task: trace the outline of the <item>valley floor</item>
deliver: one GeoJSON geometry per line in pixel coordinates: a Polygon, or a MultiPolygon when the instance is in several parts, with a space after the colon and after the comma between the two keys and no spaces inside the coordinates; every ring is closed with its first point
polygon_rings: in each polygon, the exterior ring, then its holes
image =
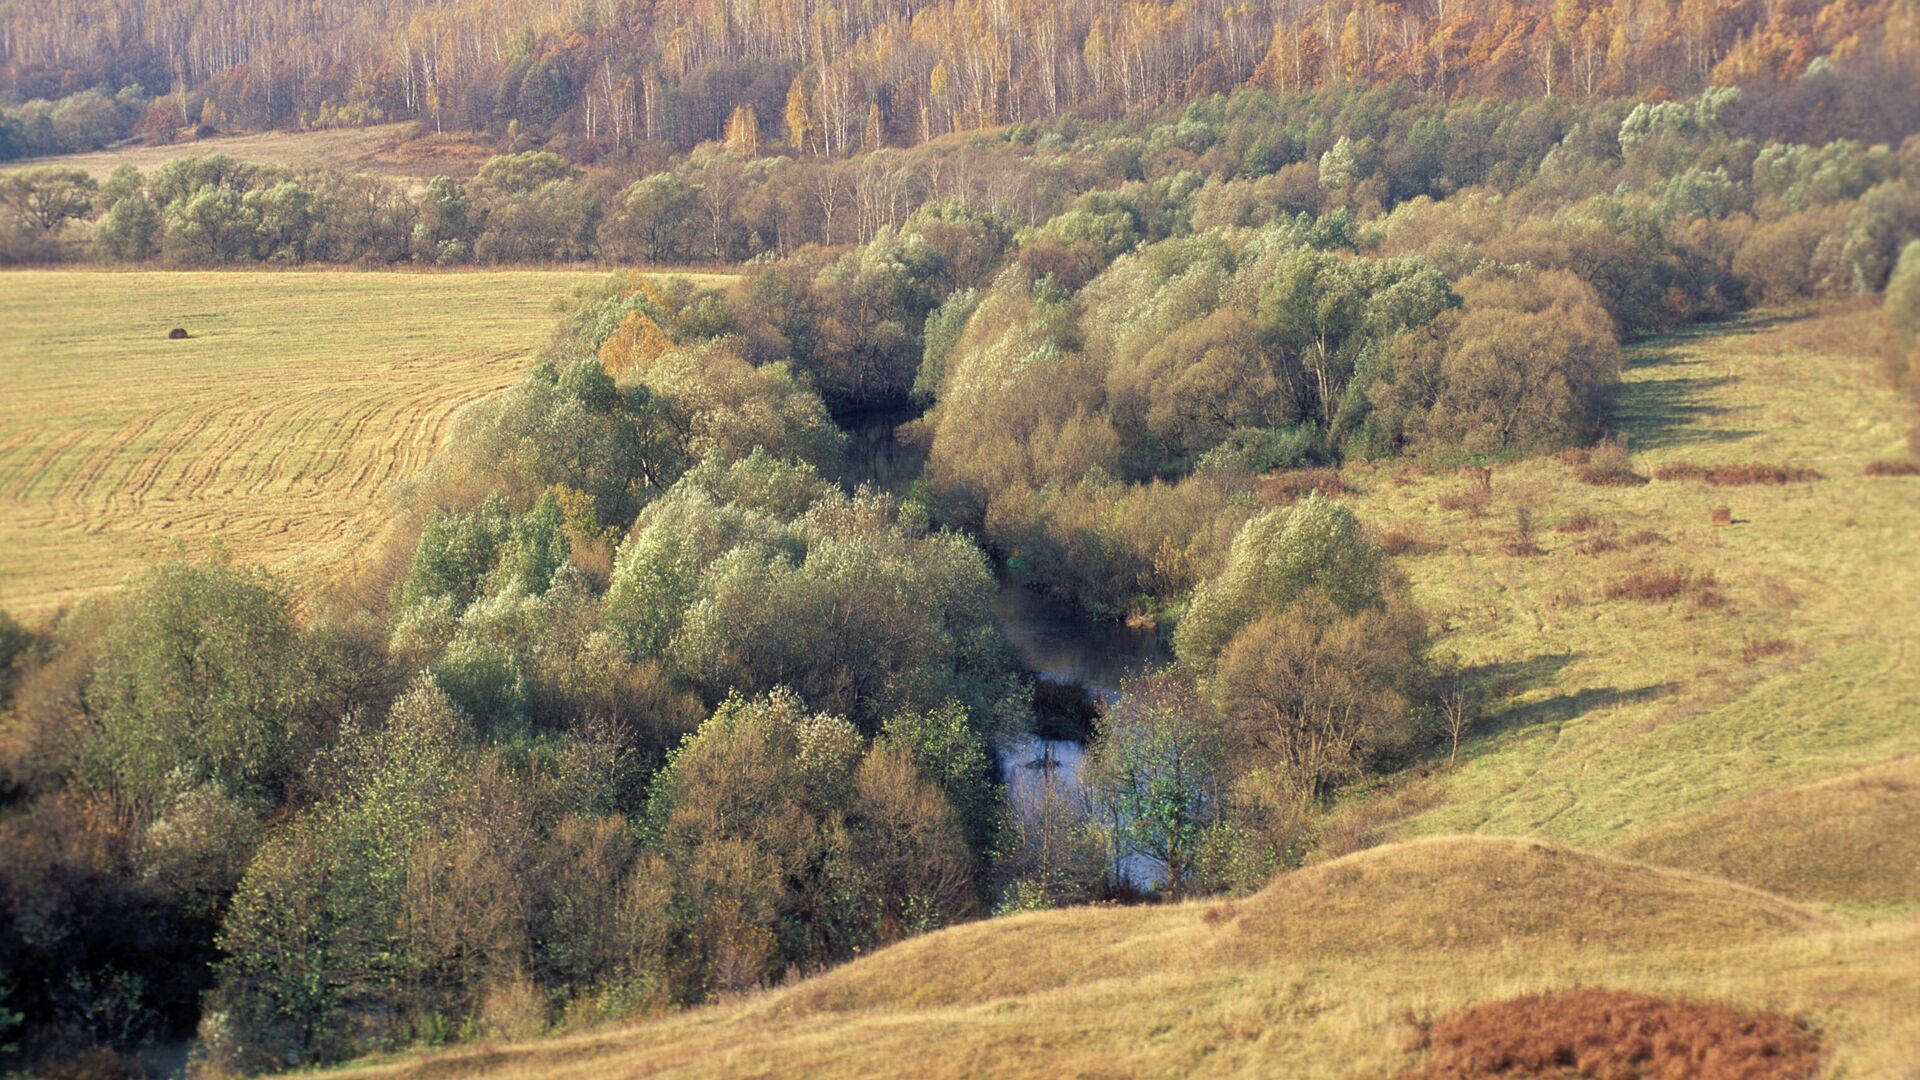
{"type": "Polygon", "coordinates": [[[1874,368],[1874,311],[1759,315],[1642,344],[1633,350],[1617,418],[1646,484],[1589,487],[1572,460],[1546,456],[1497,467],[1484,497],[1458,472],[1397,464],[1346,470],[1361,516],[1406,540],[1401,565],[1490,707],[1452,768],[1436,763],[1349,799],[1338,819],[1356,852],[1316,863],[1243,900],[1046,912],[979,922],[924,936],[796,985],[650,1022],[525,1043],[489,1043],[369,1066],[385,1076],[1381,1076],[1417,1065],[1416,1021],[1471,1003],[1575,985],[1616,987],[1802,1015],[1821,1033],[1830,1077],[1911,1077],[1920,1053],[1920,788],[1920,478],[1863,476],[1867,463],[1899,452],[1907,416],[1874,368]],[[1732,487],[1658,476],[1663,468],[1757,463],[1815,469],[1818,480],[1732,487]]]}

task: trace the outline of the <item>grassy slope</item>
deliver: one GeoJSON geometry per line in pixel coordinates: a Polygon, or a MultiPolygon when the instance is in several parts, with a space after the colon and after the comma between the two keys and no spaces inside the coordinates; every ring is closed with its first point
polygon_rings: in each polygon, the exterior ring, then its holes
{"type": "Polygon", "coordinates": [[[1619,414],[1642,474],[1678,461],[1712,464],[1757,461],[1808,465],[1826,478],[1807,484],[1726,488],[1662,480],[1638,487],[1594,488],[1575,482],[1572,469],[1549,457],[1497,470],[1493,505],[1481,520],[1435,508],[1436,495],[1462,486],[1458,478],[1431,475],[1400,486],[1384,476],[1362,478],[1361,512],[1381,522],[1412,521],[1445,550],[1405,561],[1422,601],[1447,625],[1443,646],[1475,666],[1483,686],[1508,688],[1456,772],[1440,781],[1436,807],[1407,824],[1408,834],[1471,831],[1540,835],[1590,848],[1616,843],[1738,799],[1920,750],[1920,565],[1912,541],[1920,532],[1920,479],[1862,477],[1864,463],[1899,451],[1899,403],[1875,379],[1871,311],[1800,319],[1758,318],[1656,342],[1634,350],[1619,414]],[[1643,567],[1713,573],[1724,605],[1608,599],[1608,587],[1643,567]],[[1644,530],[1660,538],[1593,556],[1576,550],[1589,534],[1558,534],[1550,527],[1583,510],[1616,527],[1623,541],[1644,530]],[[1518,559],[1499,550],[1519,505],[1531,505],[1547,555],[1518,559]],[[1730,506],[1737,524],[1713,528],[1710,509],[1730,506]]]}
{"type": "Polygon", "coordinates": [[[0,396],[0,607],[32,617],[117,581],[181,543],[200,551],[217,539],[235,556],[288,568],[329,566],[379,523],[381,492],[416,469],[439,441],[457,409],[517,380],[552,329],[552,298],[598,274],[568,271],[451,273],[18,271],[0,274],[0,351],[8,391],[0,396]],[[164,340],[176,324],[195,334],[189,341],[164,340]]]}
{"type": "Polygon", "coordinates": [[[376,1065],[366,1074],[391,1077],[802,1076],[1376,1076],[1409,1066],[1407,1016],[1432,1015],[1472,1002],[1574,984],[1603,985],[1719,999],[1813,1015],[1833,1045],[1839,1075],[1882,1075],[1920,1048],[1910,973],[1920,961],[1920,927],[1910,922],[1856,928],[1739,886],[1530,841],[1449,837],[1392,845],[1313,867],[1238,903],[1057,911],[973,924],[911,941],[790,988],[633,1027],[515,1045],[486,1045],[376,1065]]]}
{"type": "Polygon", "coordinates": [[[101,179],[120,164],[131,164],[146,171],[180,157],[222,153],[241,160],[292,167],[320,166],[381,176],[419,186],[440,173],[460,179],[472,176],[494,151],[491,146],[466,138],[451,136],[416,138],[411,122],[364,128],[346,128],[309,131],[280,131],[210,137],[206,139],[158,146],[131,144],[86,153],[29,159],[8,164],[2,171],[50,165],[77,167],[101,179]]]}
{"type": "Polygon", "coordinates": [[[1635,488],[1586,488],[1551,458],[1499,468],[1484,516],[1438,510],[1436,499],[1463,486],[1458,476],[1403,468],[1351,471],[1362,513],[1386,526],[1411,525],[1438,549],[1401,560],[1446,628],[1441,645],[1468,660],[1482,685],[1506,689],[1459,764],[1380,803],[1419,811],[1390,828],[1408,839],[1305,869],[1240,902],[1048,912],[963,926],[911,941],[791,987],[625,1029],[394,1060],[373,1070],[383,1075],[992,1076],[1375,1076],[1408,1066],[1406,1015],[1575,984],[1614,986],[1806,1014],[1823,1030],[1832,1076],[1903,1076],[1920,1057],[1920,830],[1913,829],[1912,752],[1920,743],[1916,600],[1920,602],[1920,479],[1863,479],[1860,466],[1900,444],[1899,404],[1873,379],[1870,314],[1841,312],[1802,320],[1756,318],[1636,348],[1620,413],[1644,473],[1668,462],[1786,461],[1821,469],[1826,480],[1788,487],[1717,489],[1662,481],[1635,488]],[[1713,571],[1723,602],[1608,600],[1607,586],[1645,564],[1713,571]],[[1661,537],[1590,556],[1550,526],[1582,509],[1611,524],[1618,539],[1649,529],[1661,537]],[[1500,551],[1516,505],[1532,506],[1547,555],[1520,558],[1500,551]],[[1674,866],[1700,868],[1787,893],[1808,905],[1674,866]],[[1712,506],[1731,505],[1738,524],[1710,527],[1712,506]],[[1598,853],[1609,845],[1664,867],[1598,853]],[[1538,837],[1428,836],[1451,831],[1538,837]]]}

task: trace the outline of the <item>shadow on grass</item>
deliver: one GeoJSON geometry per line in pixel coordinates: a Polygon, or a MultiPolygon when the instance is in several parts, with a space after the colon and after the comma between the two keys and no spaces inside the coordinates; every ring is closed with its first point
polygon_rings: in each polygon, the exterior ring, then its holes
{"type": "Polygon", "coordinates": [[[1669,681],[1639,688],[1592,687],[1514,706],[1491,714],[1476,734],[1490,735],[1547,725],[1562,725],[1594,711],[1664,698],[1679,690],[1681,684],[1669,681]]]}
{"type": "MultiPolygon", "coordinates": [[[[1732,410],[1700,400],[1705,392],[1727,385],[1731,380],[1725,376],[1682,376],[1645,378],[1621,385],[1617,393],[1613,413],[1616,426],[1627,435],[1630,447],[1635,451],[1734,442],[1759,434],[1753,430],[1706,427],[1704,421],[1725,415],[1732,410]]],[[[1628,362],[1627,367],[1632,370],[1671,366],[1706,365],[1705,361],[1684,359],[1674,350],[1643,351],[1628,362]]]]}
{"type": "Polygon", "coordinates": [[[1580,657],[1577,653],[1545,654],[1522,660],[1485,664],[1467,668],[1464,673],[1466,680],[1491,700],[1511,697],[1552,683],[1562,669],[1580,657]]]}

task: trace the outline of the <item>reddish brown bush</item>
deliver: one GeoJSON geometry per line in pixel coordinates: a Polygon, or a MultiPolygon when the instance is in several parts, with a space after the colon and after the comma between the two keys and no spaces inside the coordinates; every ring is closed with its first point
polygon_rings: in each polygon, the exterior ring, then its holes
{"type": "Polygon", "coordinates": [[[1799,466],[1751,462],[1743,464],[1706,466],[1689,463],[1679,463],[1663,466],[1655,472],[1655,478],[1664,481],[1685,481],[1702,482],[1716,486],[1776,485],[1814,481],[1823,478],[1818,471],[1799,466]]]}
{"type": "Polygon", "coordinates": [[[1903,477],[1920,476],[1920,462],[1901,460],[1879,460],[1868,463],[1864,468],[1864,475],[1878,477],[1903,477]]]}
{"type": "Polygon", "coordinates": [[[1389,555],[1419,555],[1428,554],[1441,549],[1442,545],[1429,540],[1416,528],[1410,525],[1401,525],[1380,533],[1379,542],[1382,550],[1389,555]]]}
{"type": "Polygon", "coordinates": [[[1342,480],[1338,470],[1330,467],[1311,468],[1288,470],[1271,474],[1261,480],[1259,489],[1262,496],[1271,506],[1287,505],[1316,492],[1325,496],[1334,497],[1352,493],[1353,489],[1342,480]]]}
{"type": "Polygon", "coordinates": [[[1579,989],[1474,1006],[1443,1017],[1427,1031],[1428,1058],[1421,1067],[1402,1075],[1425,1080],[1490,1077],[1555,1077],[1609,1080],[1798,1080],[1814,1075],[1821,1061],[1817,1037],[1801,1023],[1777,1015],[1744,1013],[1723,1006],[1673,1001],[1639,993],[1602,989],[1579,989]]]}
{"type": "Polygon", "coordinates": [[[1535,528],[1530,508],[1523,506],[1516,508],[1514,529],[1503,544],[1502,549],[1507,555],[1517,557],[1531,557],[1545,554],[1535,541],[1535,528]]]}
{"type": "Polygon", "coordinates": [[[1436,498],[1435,502],[1440,509],[1452,512],[1463,512],[1473,517],[1477,517],[1484,513],[1491,500],[1491,490],[1475,486],[1462,491],[1443,493],[1436,498]]]}
{"type": "Polygon", "coordinates": [[[1602,528],[1605,523],[1589,509],[1581,509],[1555,526],[1555,531],[1562,534],[1569,534],[1587,532],[1602,528]]]}
{"type": "Polygon", "coordinates": [[[1607,591],[1608,598],[1649,601],[1670,600],[1690,591],[1703,598],[1717,597],[1717,581],[1711,572],[1695,576],[1684,570],[1653,570],[1637,571],[1614,583],[1607,591]]]}

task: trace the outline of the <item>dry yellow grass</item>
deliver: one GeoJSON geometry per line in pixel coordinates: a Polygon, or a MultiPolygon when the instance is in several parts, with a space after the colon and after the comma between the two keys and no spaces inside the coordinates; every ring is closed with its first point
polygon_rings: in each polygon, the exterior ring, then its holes
{"type": "Polygon", "coordinates": [[[415,136],[413,123],[402,123],[371,127],[269,132],[216,136],[200,140],[153,146],[131,144],[85,153],[10,162],[6,170],[52,165],[75,167],[101,178],[123,163],[146,171],[181,157],[221,153],[241,160],[296,168],[317,166],[376,175],[420,186],[439,173],[462,179],[469,177],[496,151],[490,145],[461,136],[415,136]]]}
{"type": "Polygon", "coordinates": [[[298,572],[326,570],[379,529],[385,490],[417,469],[435,449],[457,410],[516,381],[551,331],[553,298],[597,274],[568,271],[457,273],[16,271],[0,275],[0,350],[8,392],[0,396],[0,607],[26,617],[42,616],[168,554],[177,542],[198,553],[218,542],[233,556],[298,572]],[[192,332],[189,340],[165,340],[174,325],[192,332]]]}
{"type": "Polygon", "coordinates": [[[1909,757],[1813,783],[1762,794],[1639,836],[1614,849],[1631,858],[1695,869],[1803,901],[1827,903],[1852,908],[1912,908],[1920,905],[1920,757],[1909,757]]]}

